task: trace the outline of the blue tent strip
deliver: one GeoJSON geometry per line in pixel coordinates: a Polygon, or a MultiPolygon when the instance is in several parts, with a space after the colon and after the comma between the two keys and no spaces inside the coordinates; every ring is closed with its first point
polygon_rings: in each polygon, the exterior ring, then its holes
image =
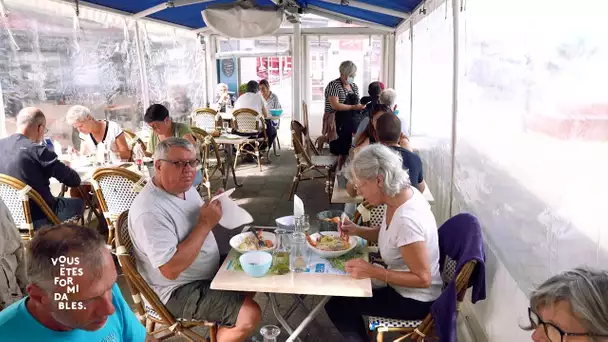
{"type": "MultiPolygon", "coordinates": [[[[233,3],[235,0],[217,0],[211,2],[195,4],[179,7],[165,9],[149,16],[151,18],[195,29],[201,28],[206,26],[202,18],[201,11],[211,5],[220,4],[233,3]]],[[[313,5],[336,13],[395,28],[401,23],[403,19],[389,15],[355,7],[351,5],[342,5],[316,0],[297,0],[298,5],[305,9],[308,5],[313,5]]],[[[87,0],[86,2],[112,9],[134,14],[166,2],[166,0],[87,0]]],[[[357,0],[363,3],[398,11],[410,12],[423,0],[357,0]]],[[[258,0],[257,3],[261,5],[272,5],[271,0],[258,0]]]]}
{"type": "Polygon", "coordinates": [[[381,24],[387,26],[394,27],[398,26],[402,19],[387,15],[358,8],[350,6],[339,5],[322,1],[314,0],[307,1],[307,5],[314,5],[331,11],[337,13],[346,15],[364,20],[375,23],[381,24]]]}

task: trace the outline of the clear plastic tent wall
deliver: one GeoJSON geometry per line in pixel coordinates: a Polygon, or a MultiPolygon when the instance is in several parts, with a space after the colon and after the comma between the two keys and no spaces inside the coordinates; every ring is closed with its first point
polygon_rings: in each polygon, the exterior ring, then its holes
{"type": "Polygon", "coordinates": [[[52,138],[67,143],[77,143],[77,136],[65,122],[65,115],[69,107],[78,104],[87,106],[97,119],[108,119],[118,121],[125,129],[136,130],[140,127],[146,103],[163,102],[170,107],[172,115],[181,117],[182,113],[194,107],[204,105],[204,61],[202,47],[195,34],[167,26],[139,23],[139,30],[141,41],[142,59],[138,53],[136,23],[128,18],[80,6],[77,18],[75,6],[43,0],[20,1],[16,0],[5,0],[6,15],[0,28],[0,75],[6,131],[10,135],[15,130],[15,116],[20,109],[26,106],[37,106],[45,113],[52,138]],[[149,87],[143,83],[150,79],[149,87]],[[146,95],[144,89],[150,89],[146,95]]]}
{"type": "Polygon", "coordinates": [[[199,39],[193,33],[169,27],[165,25],[148,22],[141,26],[140,34],[142,38],[147,79],[149,90],[150,103],[161,103],[167,106],[172,117],[175,121],[185,121],[192,110],[206,105],[205,78],[205,53],[199,39]]]}
{"type": "MultiPolygon", "coordinates": [[[[608,86],[608,26],[604,23],[608,3],[602,0],[578,1],[574,9],[571,1],[468,0],[460,5],[458,96],[457,122],[452,122],[453,21],[452,4],[429,1],[422,7],[427,13],[417,13],[413,21],[413,57],[412,136],[425,136],[425,151],[420,152],[425,164],[425,177],[438,203],[434,209],[439,224],[458,212],[471,212],[478,216],[483,224],[489,251],[497,257],[525,293],[552,275],[563,270],[583,265],[605,269],[608,264],[608,235],[605,217],[608,207],[605,197],[608,192],[608,97],[605,90],[608,86]],[[455,155],[451,151],[452,127],[456,133],[455,155]],[[450,172],[452,156],[455,163],[453,182],[450,172]]],[[[398,36],[398,66],[410,63],[406,41],[411,32],[405,31],[398,36]]],[[[408,82],[400,81],[397,85],[399,94],[410,91],[408,82]]],[[[401,70],[396,78],[407,77],[409,71],[401,70]]]]}

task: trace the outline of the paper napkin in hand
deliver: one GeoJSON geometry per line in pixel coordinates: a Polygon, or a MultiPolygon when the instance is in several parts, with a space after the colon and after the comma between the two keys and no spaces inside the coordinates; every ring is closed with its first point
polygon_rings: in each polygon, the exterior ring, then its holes
{"type": "Polygon", "coordinates": [[[244,209],[239,206],[229,197],[235,190],[234,188],[212,198],[211,201],[217,200],[221,203],[222,211],[222,217],[219,222],[220,225],[228,229],[234,229],[239,227],[253,222],[252,216],[244,209]]]}

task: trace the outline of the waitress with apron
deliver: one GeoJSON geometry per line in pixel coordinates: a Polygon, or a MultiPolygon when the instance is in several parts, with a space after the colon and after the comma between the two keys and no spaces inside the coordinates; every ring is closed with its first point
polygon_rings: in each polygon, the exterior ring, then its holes
{"type": "Polygon", "coordinates": [[[338,163],[338,170],[340,170],[344,164],[351,148],[353,136],[357,128],[356,119],[361,111],[365,108],[365,104],[360,104],[358,88],[354,82],[357,69],[355,65],[352,61],[346,61],[341,63],[340,68],[340,78],[334,80],[329,83],[325,90],[325,113],[334,113],[335,117],[335,126],[337,139],[330,141],[330,152],[335,155],[339,156],[338,163]]]}

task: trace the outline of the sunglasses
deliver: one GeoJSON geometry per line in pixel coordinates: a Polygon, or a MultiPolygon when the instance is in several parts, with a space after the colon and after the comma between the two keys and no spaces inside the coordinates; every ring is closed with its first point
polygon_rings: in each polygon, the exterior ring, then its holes
{"type": "Polygon", "coordinates": [[[564,342],[564,336],[581,337],[597,337],[608,338],[608,335],[603,335],[592,333],[576,333],[564,332],[562,329],[551,323],[543,321],[537,313],[530,308],[528,308],[530,323],[533,329],[537,329],[542,324],[545,335],[552,342],[564,342]]]}

